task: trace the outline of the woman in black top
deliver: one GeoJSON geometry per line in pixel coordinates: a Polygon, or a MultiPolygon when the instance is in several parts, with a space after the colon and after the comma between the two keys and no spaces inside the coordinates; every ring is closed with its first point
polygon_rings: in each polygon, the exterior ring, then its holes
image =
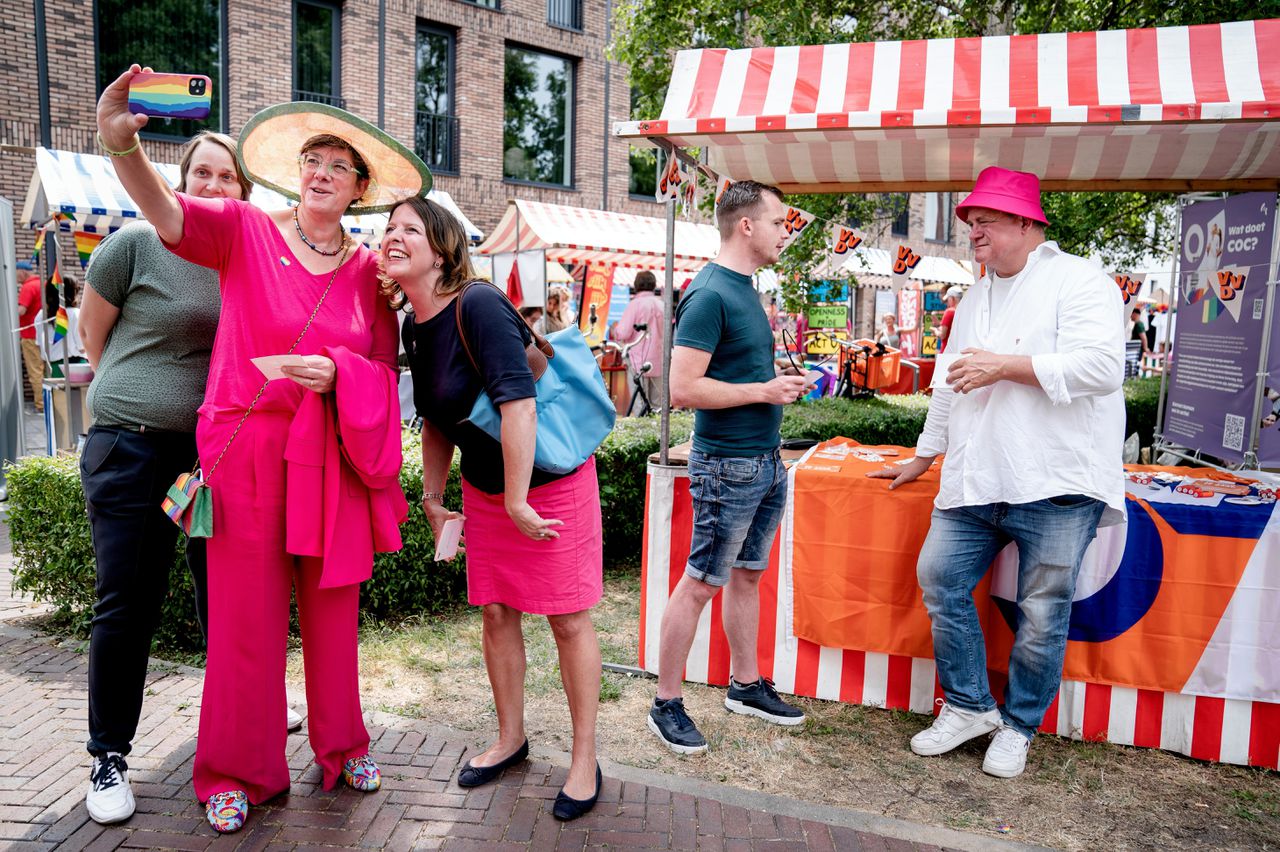
{"type": "Polygon", "coordinates": [[[533,467],[537,420],[534,379],[524,352],[534,335],[501,291],[474,278],[461,225],[440,206],[416,196],[393,207],[380,251],[393,305],[407,299],[412,308],[402,330],[413,376],[415,408],[424,421],[422,438],[424,510],[438,538],[446,521],[464,516],[444,508],[442,498],[455,446],[460,449],[467,545],[468,599],[483,610],[483,649],[499,723],[498,740],[462,768],[458,784],[469,788],[496,779],[504,769],[525,760],[529,751],[523,723],[524,644],[520,617],[526,612],[546,615],[558,646],[561,672],[573,726],[572,764],[553,811],[558,819],[574,819],[592,808],[599,793],[600,775],[594,746],[600,681],[600,652],[589,610],[601,597],[602,542],[599,497],[593,457],[570,474],[551,474],[533,467]],[[500,443],[466,421],[481,391],[486,392],[503,417],[500,443]]]}

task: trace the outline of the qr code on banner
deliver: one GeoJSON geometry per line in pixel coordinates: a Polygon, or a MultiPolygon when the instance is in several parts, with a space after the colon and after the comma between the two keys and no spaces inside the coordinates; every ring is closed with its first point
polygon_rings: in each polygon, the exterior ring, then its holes
{"type": "Polygon", "coordinates": [[[1238,452],[1242,451],[1245,431],[1245,418],[1239,415],[1227,414],[1225,420],[1222,444],[1224,448],[1234,450],[1238,452]]]}

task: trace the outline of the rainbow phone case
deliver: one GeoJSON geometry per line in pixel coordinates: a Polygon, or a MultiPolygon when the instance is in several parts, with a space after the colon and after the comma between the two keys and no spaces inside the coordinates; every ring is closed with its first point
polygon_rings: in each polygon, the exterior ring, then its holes
{"type": "Polygon", "coordinates": [[[135,75],[130,82],[128,100],[128,110],[132,113],[170,119],[202,119],[209,115],[211,108],[211,80],[205,75],[166,73],[142,72],[135,75]]]}

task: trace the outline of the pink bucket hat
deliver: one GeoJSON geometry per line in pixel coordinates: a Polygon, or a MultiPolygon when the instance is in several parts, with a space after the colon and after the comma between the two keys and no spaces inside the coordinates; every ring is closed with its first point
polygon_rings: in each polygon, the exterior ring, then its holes
{"type": "Polygon", "coordinates": [[[1029,218],[1044,224],[1049,225],[1040,203],[1039,177],[1030,173],[1011,170],[995,166],[990,166],[982,170],[978,176],[973,190],[955,209],[956,216],[967,223],[966,212],[971,207],[987,208],[1017,216],[1029,218]]]}

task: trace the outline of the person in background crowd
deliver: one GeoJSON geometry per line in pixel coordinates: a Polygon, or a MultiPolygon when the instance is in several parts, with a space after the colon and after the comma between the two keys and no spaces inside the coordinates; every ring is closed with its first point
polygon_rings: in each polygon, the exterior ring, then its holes
{"type": "Polygon", "coordinates": [[[804,376],[777,375],[773,359],[772,330],[750,278],[760,267],[777,263],[786,237],[784,197],[778,189],[752,181],[738,181],[724,190],[716,215],[721,238],[720,254],[700,271],[679,304],[670,377],[670,403],[696,409],[694,437],[688,463],[694,522],[688,563],[662,614],[658,688],[646,725],[673,753],[692,754],[706,751],[709,745],[683,707],[682,677],[702,611],[723,587],[723,619],[731,657],[731,678],[724,705],[730,711],[789,726],[802,724],[805,713],[782,700],[769,680],[760,674],[758,658],[759,585],[785,504],[787,481],[779,450],[782,409],[808,390],[804,376]]]}
{"type": "Polygon", "coordinates": [[[954,320],[956,308],[964,293],[963,288],[956,284],[947,289],[944,298],[946,308],[937,328],[938,344],[938,352],[942,354],[946,349],[948,339],[954,320]]]}
{"type": "Polygon", "coordinates": [[[291,776],[286,750],[284,678],[291,591],[296,595],[306,677],[309,739],[326,791],[340,782],[366,793],[380,788],[381,774],[371,755],[360,704],[357,647],[359,584],[371,576],[374,552],[400,549],[399,524],[408,513],[399,482],[401,428],[396,383],[396,316],[380,294],[376,256],[348,236],[341,222],[347,212],[378,212],[404,196],[429,189],[430,174],[414,154],[353,114],[322,104],[268,106],[245,125],[237,151],[250,179],[280,188],[300,202],[291,210],[267,213],[240,200],[174,194],[142,153],[137,133],[148,120],[127,110],[128,83],[141,69],[135,64],[105,89],[98,103],[98,134],[125,189],[166,246],[181,258],[218,270],[222,303],[206,392],[196,429],[198,449],[213,500],[213,535],[208,541],[209,643],[194,766],[194,789],[211,827],[220,834],[242,829],[252,803],[259,804],[288,790],[291,776]],[[251,358],[292,353],[298,361],[280,368],[282,376],[267,382],[251,358]]]}
{"type": "Polygon", "coordinates": [[[498,720],[498,739],[461,769],[457,784],[467,789],[495,781],[505,769],[527,760],[529,748],[524,728],[525,647],[521,624],[522,613],[546,615],[558,648],[560,670],[572,724],[572,757],[567,777],[553,804],[553,815],[559,820],[575,820],[595,807],[603,780],[596,756],[596,726],[602,661],[590,610],[602,595],[602,535],[600,498],[594,456],[570,474],[551,474],[533,466],[537,421],[535,382],[525,352],[533,337],[503,293],[484,282],[475,282],[461,223],[436,203],[415,196],[393,207],[381,247],[387,294],[394,305],[407,301],[411,308],[401,331],[413,374],[416,409],[424,421],[422,432],[423,508],[437,539],[448,521],[466,518],[468,601],[483,608],[482,647],[498,720]],[[482,390],[486,392],[503,417],[500,442],[465,421],[482,390]],[[463,513],[447,510],[442,500],[456,446],[461,452],[463,513]]]}
{"type": "Polygon", "coordinates": [[[1120,291],[1095,263],[1066,253],[1046,237],[1037,176],[992,166],[980,172],[973,192],[956,207],[956,216],[970,225],[975,258],[988,271],[956,310],[951,352],[964,355],[951,366],[944,385],[935,389],[913,460],[868,475],[893,479],[890,489],[912,482],[946,452],[928,534],[918,559],[918,577],[931,621],[935,660],[945,700],[933,725],[912,737],[911,748],[918,755],[941,755],[974,738],[994,732],[982,766],[988,774],[1009,779],[1024,772],[1030,742],[1060,687],[1073,595],[1083,556],[1101,523],[1122,523],[1125,517],[1122,458],[1125,416],[1121,387],[1124,373],[1124,327],[1120,291]],[[972,594],[994,558],[1011,540],[1018,545],[1017,616],[1003,705],[997,705],[988,683],[984,638],[972,594]]]}
{"type": "Polygon", "coordinates": [[[633,286],[635,295],[624,311],[613,332],[613,339],[620,343],[629,343],[645,333],[644,339],[630,350],[629,356],[633,370],[638,374],[644,362],[650,363],[650,370],[642,375],[644,391],[653,409],[661,409],[664,404],[662,362],[664,339],[665,313],[662,301],[656,293],[656,278],[652,272],[644,270],[637,273],[633,286]]]}
{"type": "Polygon", "coordinates": [[[1126,340],[1140,342],[1143,354],[1150,354],[1150,349],[1147,337],[1147,329],[1142,320],[1142,309],[1136,305],[1132,310],[1126,326],[1126,340]]]}
{"type": "MultiPolygon", "coordinates": [[[[63,289],[61,297],[61,304],[65,311],[67,325],[65,335],[55,342],[53,324],[46,325],[47,320],[45,312],[41,311],[37,317],[37,325],[42,331],[38,338],[42,358],[50,364],[52,377],[59,377],[63,375],[62,365],[65,359],[68,363],[86,363],[85,354],[78,331],[80,308],[78,281],[73,275],[66,275],[63,279],[63,289]]],[[[57,308],[51,303],[50,311],[56,317],[57,308]]]]}
{"type": "Polygon", "coordinates": [[[44,409],[43,396],[44,362],[37,339],[37,318],[41,312],[41,284],[39,276],[32,270],[28,261],[20,261],[18,266],[29,271],[27,276],[21,283],[18,296],[19,312],[18,322],[21,352],[27,375],[32,391],[34,408],[37,414],[42,414],[44,409]]]}
{"type": "Polygon", "coordinates": [[[538,306],[527,306],[519,309],[519,313],[521,317],[529,327],[530,329],[534,329],[541,320],[544,315],[544,311],[542,307],[538,306]]]}
{"type": "Polygon", "coordinates": [[[881,343],[890,348],[899,349],[902,335],[914,332],[918,329],[918,325],[906,329],[898,328],[896,315],[892,313],[885,313],[882,318],[882,322],[876,338],[876,343],[881,343]]]}
{"type": "MultiPolygon", "coordinates": [[[[219,309],[217,273],[180,259],[165,249],[151,224],[137,221],[106,237],[91,256],[78,331],[83,350],[96,373],[87,395],[93,420],[79,462],[95,553],[97,595],[89,645],[89,750],[94,762],[85,806],[99,824],[127,820],[135,806],[126,764],[141,711],[149,651],[168,586],[179,529],[160,507],[170,483],[196,465],[196,413],[203,399],[219,309]]],[[[183,147],[177,190],[200,198],[247,198],[252,186],[237,165],[234,139],[204,130],[183,147]]],[[[206,629],[206,580],[204,539],[188,539],[186,551],[201,629],[206,629]]]]}
{"type": "Polygon", "coordinates": [[[573,317],[571,313],[571,303],[572,297],[568,288],[562,285],[553,285],[548,289],[545,315],[534,325],[534,330],[544,336],[561,330],[573,324],[573,317]]]}

